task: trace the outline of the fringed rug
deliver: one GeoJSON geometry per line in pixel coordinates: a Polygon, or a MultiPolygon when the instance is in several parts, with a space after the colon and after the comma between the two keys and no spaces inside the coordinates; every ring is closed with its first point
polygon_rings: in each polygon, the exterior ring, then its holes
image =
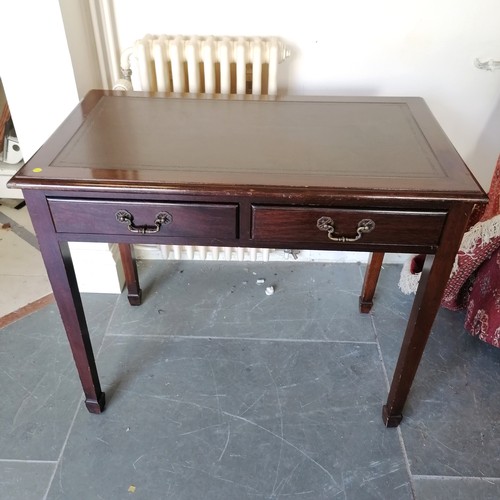
{"type": "MultiPolygon", "coordinates": [[[[466,309],[465,327],[470,333],[495,346],[500,348],[500,157],[496,166],[489,192],[489,203],[472,213],[469,230],[465,233],[440,305],[448,309],[455,310],[466,309]]],[[[403,293],[410,294],[416,292],[425,256],[420,255],[413,257],[403,266],[399,286],[403,293]]]]}

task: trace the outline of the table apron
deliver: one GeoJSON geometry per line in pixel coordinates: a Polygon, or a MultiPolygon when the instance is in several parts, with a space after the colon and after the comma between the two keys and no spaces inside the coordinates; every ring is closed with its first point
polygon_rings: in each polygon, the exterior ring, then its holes
{"type": "Polygon", "coordinates": [[[77,241],[182,245],[221,246],[286,249],[333,250],[417,253],[436,253],[447,215],[445,210],[416,210],[369,207],[358,208],[326,206],[269,205],[253,204],[247,199],[216,202],[195,202],[144,200],[130,200],[53,197],[49,196],[47,202],[57,240],[63,241],[77,241]],[[368,224],[368,230],[364,231],[363,224],[368,224]]]}

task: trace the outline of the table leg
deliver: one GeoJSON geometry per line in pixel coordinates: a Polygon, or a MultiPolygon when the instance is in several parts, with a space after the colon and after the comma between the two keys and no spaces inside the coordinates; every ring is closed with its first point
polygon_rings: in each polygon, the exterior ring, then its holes
{"type": "Polygon", "coordinates": [[[139,284],[139,280],[136,262],[133,252],[133,246],[130,244],[124,244],[119,244],[119,249],[123,266],[128,294],[128,298],[130,305],[137,306],[141,304],[142,298],[142,291],[139,284]]]}
{"type": "Polygon", "coordinates": [[[79,376],[84,390],[86,408],[92,413],[101,413],[105,406],[105,394],[101,390],[92,347],[88,329],[72,263],[69,247],[66,242],[47,244],[40,242],[40,246],[51,284],[54,296],[59,309],[79,376]]]}
{"type": "Polygon", "coordinates": [[[373,305],[373,299],[380,273],[384,257],[384,253],[380,252],[373,252],[370,256],[365,274],[363,286],[361,294],[359,298],[359,308],[361,313],[369,313],[373,305]]]}
{"type": "Polygon", "coordinates": [[[384,405],[382,415],[384,423],[387,427],[397,427],[403,418],[402,411],[422,356],[435,318],[440,307],[442,297],[453,266],[472,206],[457,206],[455,210],[449,212],[446,225],[441,236],[442,243],[439,247],[435,256],[428,255],[425,260],[417,291],[412,308],[391,385],[386,405],[384,405]]]}
{"type": "Polygon", "coordinates": [[[85,395],[85,404],[90,413],[101,413],[105,406],[105,395],[101,389],[91,342],[68,243],[58,241],[53,229],[50,213],[45,199],[42,193],[34,192],[24,192],[38,240],[40,249],[55,298],[66,333],[85,395]]]}

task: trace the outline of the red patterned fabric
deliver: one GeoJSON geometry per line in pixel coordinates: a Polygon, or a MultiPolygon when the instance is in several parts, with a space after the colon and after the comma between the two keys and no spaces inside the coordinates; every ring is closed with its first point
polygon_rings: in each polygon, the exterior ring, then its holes
{"type": "Polygon", "coordinates": [[[500,159],[499,157],[489,192],[489,204],[472,214],[470,228],[464,237],[461,248],[457,256],[456,264],[448,282],[442,301],[442,306],[451,310],[466,309],[465,327],[470,333],[495,346],[500,348],[500,233],[498,229],[500,224],[500,159]],[[464,246],[464,242],[468,239],[468,243],[464,246]]]}
{"type": "Polygon", "coordinates": [[[471,253],[465,253],[460,251],[457,257],[457,267],[455,272],[451,275],[444,293],[441,305],[446,308],[452,310],[460,310],[468,307],[469,297],[482,265],[489,261],[500,246],[500,237],[496,237],[491,239],[489,243],[483,246],[479,246],[471,253]]]}
{"type": "Polygon", "coordinates": [[[500,347],[500,249],[497,249],[491,258],[484,262],[479,269],[475,280],[470,290],[467,302],[467,310],[465,324],[465,328],[473,335],[477,336],[482,340],[491,344],[496,347],[500,347]]]}
{"type": "MultiPolygon", "coordinates": [[[[441,305],[448,309],[455,310],[466,309],[465,327],[470,333],[495,346],[500,348],[500,158],[499,156],[489,192],[489,203],[485,206],[478,207],[472,214],[469,229],[464,236],[461,247],[456,258],[454,267],[444,293],[441,305]]],[[[412,260],[408,270],[403,269],[400,287],[406,293],[409,285],[401,286],[408,282],[405,273],[417,274],[421,272],[424,256],[415,256],[412,260]]],[[[411,286],[416,286],[416,282],[411,282],[411,286]]]]}

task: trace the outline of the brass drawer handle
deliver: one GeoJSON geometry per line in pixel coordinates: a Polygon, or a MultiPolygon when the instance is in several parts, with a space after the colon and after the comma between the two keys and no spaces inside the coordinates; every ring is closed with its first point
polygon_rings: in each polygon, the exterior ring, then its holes
{"type": "Polygon", "coordinates": [[[121,210],[116,213],[116,218],[119,222],[128,224],[127,229],[133,233],[146,234],[153,234],[159,232],[162,224],[167,224],[171,223],[173,219],[171,215],[167,212],[161,212],[157,214],[154,222],[154,226],[150,226],[146,225],[142,226],[135,226],[133,222],[134,218],[132,214],[125,210],[121,210]]]}
{"type": "Polygon", "coordinates": [[[325,216],[321,217],[317,220],[317,227],[322,231],[327,231],[329,239],[336,242],[354,242],[359,240],[362,236],[364,234],[371,232],[375,228],[375,224],[373,220],[369,219],[364,219],[358,222],[357,233],[356,237],[334,236],[335,229],[334,226],[334,221],[329,217],[325,216]]]}

